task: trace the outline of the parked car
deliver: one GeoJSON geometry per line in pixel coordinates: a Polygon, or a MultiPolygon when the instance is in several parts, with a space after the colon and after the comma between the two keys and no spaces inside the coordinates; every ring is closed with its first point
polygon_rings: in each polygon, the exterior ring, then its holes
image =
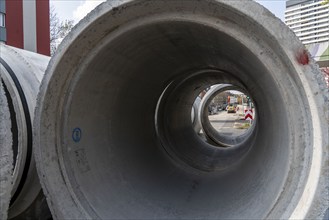
{"type": "Polygon", "coordinates": [[[227,113],[236,113],[236,107],[234,105],[230,104],[227,108],[227,113]]]}
{"type": "Polygon", "coordinates": [[[211,103],[208,107],[208,109],[209,115],[213,115],[218,113],[216,106],[212,104],[211,103]]]}

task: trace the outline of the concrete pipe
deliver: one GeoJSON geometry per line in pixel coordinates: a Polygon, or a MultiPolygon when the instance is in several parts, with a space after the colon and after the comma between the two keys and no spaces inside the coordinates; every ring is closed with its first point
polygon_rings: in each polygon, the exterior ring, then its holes
{"type": "Polygon", "coordinates": [[[194,131],[198,133],[200,132],[202,128],[201,123],[198,116],[199,108],[200,108],[201,98],[198,96],[195,100],[192,107],[191,114],[191,118],[194,130],[196,130],[194,131]]]}
{"type": "Polygon", "coordinates": [[[252,1],[200,0],[150,1],[138,0],[132,1],[108,1],[98,7],[78,24],[63,42],[50,62],[42,82],[37,105],[35,121],[35,152],[39,176],[54,218],[61,219],[283,219],[321,218],[328,206],[328,183],[325,179],[328,175],[328,92],[321,74],[296,36],[278,19],[267,10],[252,1]],[[196,97],[206,88],[216,84],[232,84],[246,90],[251,96],[257,109],[258,121],[246,151],[227,150],[204,142],[194,131],[191,120],[191,110],[196,97]]]}
{"type": "Polygon", "coordinates": [[[12,187],[11,181],[12,183],[13,158],[12,143],[11,124],[9,115],[9,110],[8,103],[3,86],[2,81],[0,76],[0,107],[1,105],[0,112],[0,148],[0,219],[7,219],[7,214],[9,206],[10,200],[10,194],[12,187]]]}
{"type": "Polygon", "coordinates": [[[8,216],[9,219],[17,219],[28,218],[37,219],[41,212],[47,212],[47,206],[41,188],[37,174],[34,158],[32,151],[32,124],[37,95],[40,83],[46,67],[49,61],[48,57],[29,52],[0,44],[0,63],[2,83],[4,87],[5,95],[8,101],[9,113],[6,117],[10,118],[11,124],[11,129],[6,131],[11,133],[12,138],[11,142],[11,146],[13,154],[13,166],[11,199],[8,216]],[[40,205],[45,207],[41,210],[40,205]]]}
{"type": "Polygon", "coordinates": [[[248,148],[247,146],[251,146],[251,143],[245,143],[246,141],[250,142],[254,140],[250,137],[255,131],[257,121],[255,120],[252,126],[245,132],[241,134],[237,135],[228,135],[218,132],[211,124],[209,120],[208,107],[214,97],[215,97],[222,92],[229,90],[236,90],[246,94],[246,90],[244,88],[240,88],[236,86],[228,84],[221,84],[214,86],[206,93],[201,102],[198,114],[198,117],[202,127],[204,134],[209,141],[216,145],[220,147],[232,147],[239,148],[239,146],[248,148]]]}

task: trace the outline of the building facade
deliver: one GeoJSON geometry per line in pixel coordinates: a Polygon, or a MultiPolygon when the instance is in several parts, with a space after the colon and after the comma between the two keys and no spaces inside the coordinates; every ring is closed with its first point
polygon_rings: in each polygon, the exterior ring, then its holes
{"type": "Polygon", "coordinates": [[[49,8],[49,0],[0,0],[0,41],[4,42],[8,45],[23,49],[42,54],[50,56],[50,35],[49,8]]]}
{"type": "Polygon", "coordinates": [[[329,42],[329,4],[324,4],[322,0],[288,0],[286,3],[285,22],[296,34],[305,45],[317,43],[329,42]]]}
{"type": "Polygon", "coordinates": [[[286,2],[285,21],[286,25],[292,29],[309,51],[311,55],[319,65],[321,67],[325,68],[329,66],[329,4],[322,0],[289,0],[286,2]]]}
{"type": "Polygon", "coordinates": [[[5,19],[5,1],[1,0],[0,1],[0,42],[5,42],[6,40],[6,33],[5,22],[6,24],[5,19]]]}

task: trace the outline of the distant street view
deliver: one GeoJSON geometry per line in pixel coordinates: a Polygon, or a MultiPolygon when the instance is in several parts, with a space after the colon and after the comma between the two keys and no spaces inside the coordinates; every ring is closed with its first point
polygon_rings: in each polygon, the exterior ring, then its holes
{"type": "Polygon", "coordinates": [[[246,106],[241,105],[237,105],[237,109],[236,113],[229,113],[225,110],[221,110],[215,114],[209,116],[209,120],[212,126],[219,132],[224,135],[233,136],[239,135],[243,133],[248,129],[250,124],[248,120],[245,120],[244,108],[246,108],[246,106]]]}

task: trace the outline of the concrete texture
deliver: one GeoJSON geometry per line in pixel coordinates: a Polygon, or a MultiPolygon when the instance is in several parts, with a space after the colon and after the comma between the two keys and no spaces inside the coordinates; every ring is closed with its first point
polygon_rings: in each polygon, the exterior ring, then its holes
{"type": "Polygon", "coordinates": [[[32,141],[32,124],[36,99],[41,79],[49,60],[49,57],[18,49],[0,43],[0,64],[2,80],[8,91],[8,99],[10,99],[10,116],[12,123],[12,133],[13,139],[12,148],[14,155],[14,166],[12,180],[13,185],[11,192],[11,203],[8,214],[8,219],[19,219],[26,218],[37,219],[36,213],[35,209],[40,209],[34,204],[39,204],[39,201],[43,199],[43,195],[39,196],[42,192],[34,161],[32,141]]]}
{"type": "Polygon", "coordinates": [[[193,127],[196,133],[200,133],[200,132],[202,128],[202,126],[198,116],[199,109],[200,107],[201,99],[199,96],[195,99],[195,103],[194,101],[191,114],[192,124],[193,122],[193,127]]]}
{"type": "Polygon", "coordinates": [[[35,154],[41,183],[45,192],[55,219],[304,219],[324,215],[328,202],[328,180],[328,92],[320,72],[313,60],[301,63],[300,56],[308,56],[304,47],[297,38],[282,22],[261,6],[251,1],[204,0],[176,1],[109,1],[99,6],[76,26],[63,42],[50,62],[40,89],[35,120],[35,154]],[[227,152],[204,142],[195,132],[191,122],[191,111],[193,103],[202,90],[213,84],[232,84],[244,89],[252,97],[257,110],[257,121],[253,141],[244,147],[249,149],[247,153],[243,153],[236,164],[227,158],[227,152]]]}
{"type": "Polygon", "coordinates": [[[13,162],[12,141],[11,124],[9,111],[8,104],[3,86],[1,76],[0,79],[0,219],[5,220],[7,219],[7,214],[9,206],[11,195],[12,184],[13,162]]]}

